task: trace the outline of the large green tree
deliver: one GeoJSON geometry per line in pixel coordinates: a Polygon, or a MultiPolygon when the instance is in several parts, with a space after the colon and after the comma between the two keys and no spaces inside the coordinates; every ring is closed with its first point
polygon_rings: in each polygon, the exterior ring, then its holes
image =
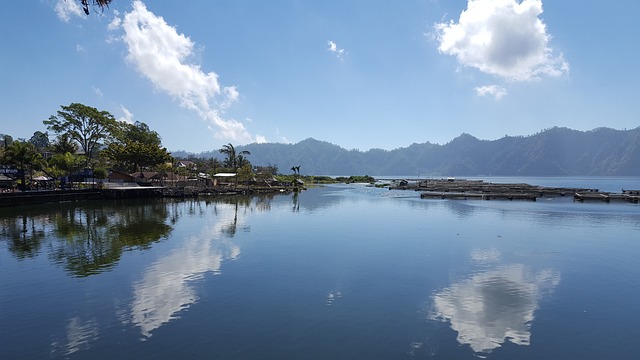
{"type": "Polygon", "coordinates": [[[157,132],[150,130],[147,124],[140,122],[133,123],[135,124],[120,123],[117,130],[114,133],[114,141],[110,143],[105,150],[105,154],[113,163],[114,168],[123,171],[131,172],[140,171],[153,168],[162,164],[172,161],[171,155],[166,148],[162,147],[161,139],[157,132]]]}
{"type": "Polygon", "coordinates": [[[0,146],[5,147],[9,146],[13,141],[13,139],[10,135],[4,134],[0,134],[0,146]]]}
{"type": "Polygon", "coordinates": [[[58,111],[56,116],[52,116],[47,120],[43,121],[49,130],[59,135],[65,134],[78,143],[85,156],[85,167],[90,167],[94,158],[102,145],[107,142],[112,138],[112,133],[118,124],[113,115],[106,111],[100,111],[92,107],[77,103],[73,103],[68,106],[61,106],[62,110],[58,111]]]}
{"type": "Polygon", "coordinates": [[[45,149],[49,147],[49,138],[47,133],[46,132],[36,131],[33,135],[29,140],[29,142],[35,146],[38,151],[42,153],[45,149]]]}

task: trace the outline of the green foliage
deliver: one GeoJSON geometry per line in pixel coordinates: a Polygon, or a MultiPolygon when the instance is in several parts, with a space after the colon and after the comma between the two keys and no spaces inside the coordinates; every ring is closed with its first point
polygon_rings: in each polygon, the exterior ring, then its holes
{"type": "Polygon", "coordinates": [[[0,146],[5,147],[9,146],[13,141],[13,139],[10,135],[4,134],[0,134],[0,146]]]}
{"type": "Polygon", "coordinates": [[[49,130],[59,135],[65,134],[71,139],[77,142],[84,153],[86,167],[90,166],[93,159],[104,142],[109,141],[112,137],[112,131],[116,130],[118,124],[114,117],[107,111],[99,111],[95,108],[77,103],[73,103],[68,106],[61,106],[62,110],[58,111],[56,116],[52,116],[47,120],[43,121],[49,130]]]}
{"type": "Polygon", "coordinates": [[[78,149],[78,145],[71,138],[68,133],[63,133],[58,136],[55,142],[50,145],[50,149],[53,153],[58,154],[63,154],[68,153],[75,154],[78,149]]]}
{"type": "Polygon", "coordinates": [[[58,153],[55,154],[49,159],[48,164],[47,173],[53,176],[58,177],[69,175],[82,169],[84,161],[80,156],[70,153],[71,152],[67,152],[62,154],[58,153]]]}
{"type": "Polygon", "coordinates": [[[253,177],[253,173],[250,164],[245,164],[245,165],[239,168],[238,167],[237,176],[237,180],[241,182],[245,182],[249,180],[253,177]]]}
{"type": "Polygon", "coordinates": [[[366,175],[362,176],[358,176],[340,177],[336,177],[335,180],[342,183],[375,183],[376,180],[373,177],[366,175]]]}
{"type": "Polygon", "coordinates": [[[42,155],[38,153],[34,145],[28,142],[19,141],[15,141],[4,149],[2,156],[3,163],[14,165],[21,170],[21,187],[24,191],[26,184],[26,179],[25,174],[27,170],[33,170],[34,168],[41,167],[43,163],[42,155]]]}
{"type": "Polygon", "coordinates": [[[49,140],[48,135],[46,132],[36,131],[33,135],[29,140],[30,143],[34,145],[36,149],[40,152],[44,151],[49,145],[49,140]]]}
{"type": "Polygon", "coordinates": [[[104,151],[104,155],[113,162],[113,167],[121,171],[132,172],[153,168],[165,163],[173,161],[167,149],[161,146],[161,140],[157,132],[150,130],[145,123],[137,122],[134,124],[120,123],[114,130],[114,140],[107,147],[104,151]]]}

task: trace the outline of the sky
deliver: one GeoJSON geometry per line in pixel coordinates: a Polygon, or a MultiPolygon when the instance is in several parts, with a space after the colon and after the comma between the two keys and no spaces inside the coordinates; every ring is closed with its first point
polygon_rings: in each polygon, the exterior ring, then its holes
{"type": "Polygon", "coordinates": [[[36,131],[47,131],[42,122],[70,103],[80,103],[107,111],[121,121],[145,123],[162,137],[163,144],[171,151],[184,150],[196,153],[218,149],[225,144],[242,145],[257,142],[295,143],[311,137],[351,149],[393,149],[426,142],[445,144],[464,132],[485,140],[536,133],[556,125],[584,131],[600,127],[631,129],[640,126],[640,27],[636,18],[640,8],[638,0],[601,1],[589,0],[280,0],[232,0],[148,1],[114,0],[104,12],[96,7],[87,17],[76,0],[3,1],[0,22],[0,133],[27,139],[36,131]]]}

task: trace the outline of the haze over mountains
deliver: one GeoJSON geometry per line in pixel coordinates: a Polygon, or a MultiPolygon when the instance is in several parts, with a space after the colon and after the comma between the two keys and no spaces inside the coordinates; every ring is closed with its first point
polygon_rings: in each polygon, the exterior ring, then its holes
{"type": "MultiPolygon", "coordinates": [[[[252,153],[247,157],[255,165],[276,165],[281,173],[289,173],[292,166],[300,166],[301,174],[314,175],[430,176],[479,176],[538,176],[595,175],[640,176],[640,127],[630,130],[616,130],[608,128],[599,128],[589,131],[581,131],[555,127],[530,136],[506,136],[497,140],[480,140],[469,134],[462,134],[443,146],[426,142],[392,150],[372,149],[367,151],[349,150],[330,143],[309,138],[295,144],[267,143],[236,146],[238,151],[247,150],[252,153]]],[[[172,152],[175,158],[185,158],[190,155],[207,158],[214,157],[222,159],[222,155],[216,150],[195,154],[189,154],[182,151],[172,152]]]]}

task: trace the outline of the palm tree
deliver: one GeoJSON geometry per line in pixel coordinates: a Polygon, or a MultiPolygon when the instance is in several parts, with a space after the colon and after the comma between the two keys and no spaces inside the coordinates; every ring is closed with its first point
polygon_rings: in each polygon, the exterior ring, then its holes
{"type": "Polygon", "coordinates": [[[17,166],[21,174],[21,190],[25,191],[26,185],[26,178],[25,174],[28,167],[31,171],[34,165],[39,165],[42,161],[42,156],[37,151],[34,145],[28,142],[19,141],[15,141],[5,149],[3,156],[5,161],[10,164],[17,166]]]}
{"type": "Polygon", "coordinates": [[[292,166],[291,169],[294,173],[294,179],[297,180],[300,174],[300,166],[292,166]]]}
{"type": "Polygon", "coordinates": [[[249,151],[244,150],[237,153],[235,147],[230,143],[223,146],[219,151],[221,153],[226,154],[226,159],[222,162],[225,167],[233,169],[233,172],[236,172],[238,167],[244,166],[248,161],[244,155],[250,155],[249,151]]]}
{"type": "Polygon", "coordinates": [[[86,15],[89,15],[89,6],[91,5],[98,6],[104,12],[104,8],[109,6],[108,5],[113,1],[111,0],[80,0],[80,2],[82,6],[82,8],[86,15]]]}
{"type": "Polygon", "coordinates": [[[66,153],[75,154],[78,148],[78,147],[74,140],[68,135],[68,134],[64,133],[59,136],[55,142],[50,145],[51,151],[56,154],[64,154],[66,153]]]}

